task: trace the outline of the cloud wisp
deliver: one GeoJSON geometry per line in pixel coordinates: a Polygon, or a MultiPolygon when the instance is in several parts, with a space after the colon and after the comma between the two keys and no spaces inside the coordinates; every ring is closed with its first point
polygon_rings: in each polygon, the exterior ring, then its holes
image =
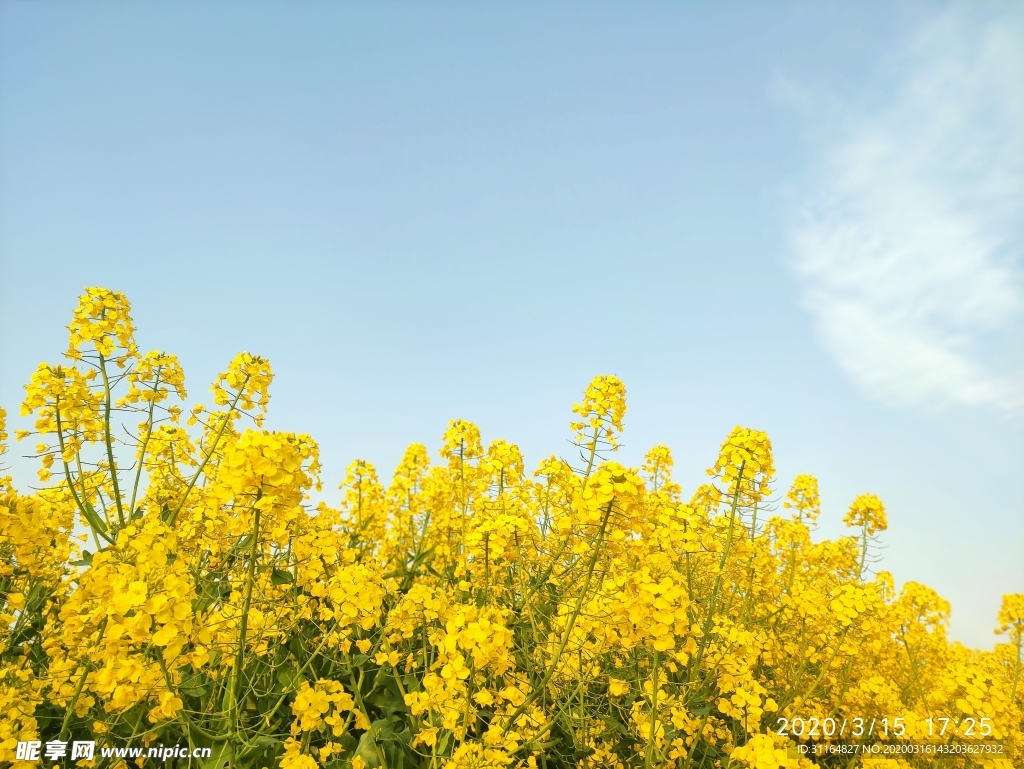
{"type": "Polygon", "coordinates": [[[822,150],[792,226],[793,268],[801,280],[804,304],[813,316],[823,345],[866,394],[887,403],[918,406],[987,405],[1015,412],[1024,410],[1024,387],[1012,351],[1019,342],[1024,296],[1021,255],[1024,202],[1024,47],[1024,17],[1018,14],[980,23],[950,10],[921,27],[890,65],[895,75],[874,107],[856,110],[844,106],[823,134],[822,150]]]}

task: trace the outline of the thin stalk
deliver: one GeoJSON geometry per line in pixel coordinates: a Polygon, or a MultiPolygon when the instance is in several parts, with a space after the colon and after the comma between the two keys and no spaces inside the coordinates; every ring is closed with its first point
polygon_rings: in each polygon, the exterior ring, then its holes
{"type": "Polygon", "coordinates": [[[382,769],[388,769],[386,760],[377,738],[377,733],[370,718],[362,697],[361,688],[364,678],[364,671],[360,668],[358,683],[355,679],[350,664],[349,671],[349,679],[354,691],[355,700],[364,717],[369,725],[369,732],[373,741],[375,750],[382,769]]]}
{"type": "Polygon", "coordinates": [[[653,659],[652,678],[652,697],[651,712],[649,724],[649,731],[648,742],[644,765],[645,769],[651,769],[655,748],[657,717],[658,681],[659,663],[660,665],[659,652],[655,650],[653,659]]]}
{"type": "MultiPolygon", "coordinates": [[[[307,660],[299,669],[294,677],[294,680],[301,680],[302,676],[316,658],[321,650],[326,645],[329,634],[325,632],[323,639],[317,648],[312,652],[307,660]]],[[[270,720],[285,701],[294,691],[289,691],[280,697],[272,709],[267,714],[264,718],[265,725],[270,726],[270,720]]]]}
{"type": "Polygon", "coordinates": [[[559,646],[552,661],[540,682],[509,718],[503,731],[503,737],[515,721],[540,694],[544,692],[567,645],[576,621],[582,609],[601,549],[607,525],[614,501],[609,502],[603,516],[597,539],[594,544],[594,551],[589,564],[585,581],[562,636],[559,646]]]}
{"type": "Polygon", "coordinates": [[[117,474],[117,469],[113,453],[110,423],[110,417],[112,406],[112,394],[106,367],[105,356],[100,352],[99,357],[100,370],[102,375],[104,387],[104,440],[106,448],[113,491],[115,506],[117,511],[119,523],[123,527],[126,522],[124,516],[117,474]]]}
{"type": "Polygon", "coordinates": [[[843,642],[849,630],[852,625],[847,625],[841,633],[834,651],[828,662],[823,666],[819,674],[810,687],[803,696],[801,700],[806,701],[817,688],[825,676],[842,647],[843,642]]]}
{"type": "Polygon", "coordinates": [[[730,516],[726,542],[719,561],[718,572],[713,588],[708,610],[708,614],[703,627],[701,641],[698,647],[698,652],[691,666],[691,674],[687,679],[692,682],[692,677],[699,669],[712,627],[718,597],[720,593],[722,580],[722,571],[727,561],[731,548],[734,532],[740,488],[745,462],[741,463],[730,509],[730,516]]]}
{"type": "Polygon", "coordinates": [[[600,434],[600,427],[595,427],[593,437],[590,443],[590,450],[587,467],[583,477],[583,485],[585,486],[588,479],[592,471],[596,453],[597,444],[600,434]]]}
{"type": "Polygon", "coordinates": [[[912,675],[920,698],[930,716],[931,716],[931,709],[926,697],[924,695],[920,680],[916,661],[908,643],[905,632],[905,628],[901,623],[900,628],[900,635],[910,663],[912,675]]]}
{"type": "MultiPolygon", "coordinates": [[[[87,499],[87,488],[85,482],[85,475],[81,461],[81,453],[76,451],[75,459],[81,491],[83,499],[87,499]]],[[[113,527],[105,504],[103,503],[101,490],[97,488],[97,497],[101,504],[104,521],[108,529],[113,527]]],[[[101,548],[97,539],[97,548],[101,548]]],[[[94,533],[94,541],[96,538],[94,533]]]]}
{"type": "Polygon", "coordinates": [[[461,506],[461,533],[460,548],[464,547],[466,531],[466,516],[468,509],[468,500],[466,492],[465,463],[465,440],[461,438],[460,443],[459,457],[460,461],[460,482],[461,494],[460,498],[461,506]]]}
{"type": "Polygon", "coordinates": [[[1013,683],[1011,691],[1010,703],[1015,703],[1018,684],[1021,676],[1022,658],[1024,655],[1024,648],[1022,648],[1022,641],[1024,641],[1024,631],[1018,627],[1016,634],[1016,650],[1017,650],[1013,683]]]}
{"type": "MultiPolygon", "coordinates": [[[[58,739],[65,740],[68,735],[68,728],[71,716],[72,715],[91,668],[91,664],[87,659],[84,665],[84,669],[75,689],[73,696],[67,707],[58,739]]],[[[107,618],[105,617],[100,625],[99,632],[96,643],[99,644],[104,634],[107,623],[107,618]]]]}
{"type": "Polygon", "coordinates": [[[552,718],[528,740],[518,750],[532,750],[538,748],[538,741],[548,733],[555,725],[560,717],[570,708],[574,697],[581,692],[585,681],[580,680],[575,689],[569,694],[564,704],[560,705],[552,718]]]}
{"type": "MultiPolygon", "coordinates": [[[[135,503],[144,463],[144,459],[147,447],[153,432],[153,421],[155,405],[155,400],[151,400],[149,406],[146,435],[143,441],[138,460],[138,464],[135,476],[129,507],[129,516],[133,515],[135,510],[135,503]]],[[[154,393],[159,383],[159,374],[153,387],[154,393]]]]}
{"type": "Polygon", "coordinates": [[[177,516],[184,506],[189,494],[215,452],[221,438],[230,420],[231,415],[251,375],[247,375],[235,396],[230,406],[209,450],[190,481],[178,505],[169,517],[169,524],[173,526],[177,516]]]}
{"type": "MultiPolygon", "coordinates": [[[[186,729],[188,740],[192,743],[191,731],[195,731],[202,737],[207,740],[215,742],[224,742],[227,738],[226,736],[213,734],[206,731],[194,723],[188,716],[184,707],[178,711],[178,715],[186,729]]],[[[170,678],[169,672],[164,661],[161,653],[157,653],[156,657],[164,678],[167,687],[169,691],[175,691],[170,678]]]]}
{"type": "Polygon", "coordinates": [[[863,575],[866,562],[867,544],[867,528],[866,525],[862,527],[862,537],[861,556],[858,571],[858,579],[863,579],[863,575]]]}
{"type": "MultiPolygon", "coordinates": [[[[246,641],[248,613],[250,609],[259,536],[261,509],[257,506],[254,515],[254,525],[247,569],[245,589],[241,611],[238,646],[233,667],[229,706],[229,733],[233,734],[237,732],[238,709],[238,699],[240,691],[246,641]]],[[[263,493],[258,492],[256,499],[257,505],[263,493]]]]}
{"type": "MultiPolygon", "coordinates": [[[[61,459],[69,489],[75,502],[86,521],[90,523],[90,530],[93,531],[95,537],[97,533],[101,535],[108,543],[113,544],[114,540],[109,537],[105,532],[98,532],[89,519],[90,517],[82,500],[79,496],[71,476],[68,462],[64,460],[63,454],[65,449],[59,407],[59,399],[55,401],[54,410],[57,426],[57,434],[59,446],[62,455],[61,459]]],[[[81,478],[81,471],[78,472],[81,478]]]]}

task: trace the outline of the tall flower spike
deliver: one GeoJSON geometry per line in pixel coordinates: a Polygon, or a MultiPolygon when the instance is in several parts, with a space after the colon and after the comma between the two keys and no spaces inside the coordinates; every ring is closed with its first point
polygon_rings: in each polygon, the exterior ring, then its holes
{"type": "Polygon", "coordinates": [[[166,399],[172,390],[183,401],[186,397],[184,382],[184,373],[176,356],[151,350],[141,359],[128,377],[130,385],[128,393],[119,401],[118,406],[140,403],[159,403],[166,399]]]}
{"type": "MultiPolygon", "coordinates": [[[[41,457],[43,466],[39,473],[40,481],[50,481],[50,469],[58,456],[65,462],[71,462],[84,444],[98,442],[103,435],[102,406],[102,394],[90,389],[89,382],[95,371],[87,375],[72,367],[50,366],[44,363],[40,365],[25,388],[26,396],[21,406],[21,416],[36,415],[34,432],[47,442],[37,445],[37,452],[41,457]]],[[[20,440],[31,435],[34,431],[19,431],[16,437],[20,440]]]]}
{"type": "Polygon", "coordinates": [[[701,511],[703,515],[708,515],[718,508],[722,501],[722,493],[720,489],[712,484],[702,484],[696,490],[690,499],[689,506],[696,510],[701,511]]]}
{"type": "Polygon", "coordinates": [[[130,304],[123,293],[99,287],[87,287],[84,294],[79,297],[79,303],[74,311],[72,321],[69,327],[69,346],[66,356],[74,360],[81,360],[83,356],[82,348],[91,343],[97,352],[107,358],[114,358],[121,367],[129,357],[138,357],[134,337],[134,329],[130,313],[130,304]]]}
{"type": "Polygon", "coordinates": [[[441,456],[449,461],[451,469],[457,469],[463,461],[471,460],[479,457],[483,454],[479,428],[473,423],[462,420],[455,420],[450,423],[442,439],[441,456]]]}
{"type": "Polygon", "coordinates": [[[625,467],[616,462],[609,461],[602,464],[596,471],[590,482],[582,488],[573,500],[573,506],[579,518],[580,523],[593,525],[600,522],[610,503],[614,503],[616,510],[620,515],[629,513],[642,507],[645,491],[643,480],[634,470],[625,467]]]}
{"type": "Polygon", "coordinates": [[[774,467],[771,443],[766,433],[736,426],[722,446],[719,457],[715,465],[707,471],[708,475],[720,478],[727,486],[727,493],[730,498],[737,496],[742,504],[751,504],[759,501],[770,492],[769,485],[774,476],[774,467]]]}
{"type": "Polygon", "coordinates": [[[855,499],[844,517],[844,523],[849,527],[863,527],[866,535],[870,537],[878,532],[887,530],[887,519],[884,505],[878,497],[872,494],[862,494],[855,499]]]}
{"type": "Polygon", "coordinates": [[[421,484],[424,476],[430,465],[428,450],[423,444],[412,444],[406,448],[401,461],[395,471],[387,493],[391,504],[399,508],[408,506],[415,489],[421,484]]]}
{"type": "Polygon", "coordinates": [[[678,486],[672,482],[671,475],[674,462],[669,448],[664,445],[656,445],[647,452],[642,468],[649,478],[652,490],[657,491],[667,487],[667,491],[679,493],[678,486]]]}
{"type": "Polygon", "coordinates": [[[802,474],[797,476],[787,494],[783,507],[793,509],[793,520],[803,523],[805,520],[811,524],[815,524],[820,514],[820,503],[817,479],[813,475],[802,474]]]}
{"type": "Polygon", "coordinates": [[[1011,642],[1018,647],[1018,655],[1024,647],[1024,593],[1005,594],[1002,599],[1001,607],[997,617],[1000,627],[996,630],[996,634],[1009,634],[1011,642]]]}
{"type": "Polygon", "coordinates": [[[518,446],[501,439],[495,439],[489,446],[486,455],[481,464],[482,471],[499,489],[521,483],[524,471],[523,458],[518,446]]]}
{"type": "Polygon", "coordinates": [[[598,375],[592,380],[585,391],[583,401],[573,405],[572,411],[582,418],[569,424],[574,431],[577,444],[588,445],[596,438],[605,440],[614,451],[618,447],[617,437],[623,430],[623,421],[626,410],[626,390],[623,382],[615,376],[607,375],[598,375]]]}
{"type": "Polygon", "coordinates": [[[361,459],[355,459],[346,469],[346,475],[344,480],[338,488],[346,491],[346,499],[345,504],[352,505],[358,505],[361,500],[372,498],[377,502],[382,494],[382,490],[375,467],[372,463],[361,459]]]}
{"type": "Polygon", "coordinates": [[[229,446],[217,479],[227,484],[235,494],[254,494],[260,490],[266,495],[284,493],[283,489],[293,494],[296,504],[301,501],[301,492],[311,488],[319,471],[319,453],[315,442],[306,435],[281,432],[265,432],[248,430],[229,446]]]}
{"type": "Polygon", "coordinates": [[[887,520],[884,505],[878,497],[872,494],[862,494],[855,499],[844,517],[844,523],[849,527],[860,527],[860,556],[858,570],[859,576],[863,577],[869,558],[869,550],[876,533],[887,529],[887,520]]]}
{"type": "MultiPolygon", "coordinates": [[[[211,388],[216,405],[232,405],[246,411],[258,407],[265,415],[270,397],[268,389],[274,377],[268,360],[243,351],[235,357],[226,371],[220,374],[211,388]]],[[[263,416],[258,414],[254,419],[258,425],[262,424],[263,416]]]]}

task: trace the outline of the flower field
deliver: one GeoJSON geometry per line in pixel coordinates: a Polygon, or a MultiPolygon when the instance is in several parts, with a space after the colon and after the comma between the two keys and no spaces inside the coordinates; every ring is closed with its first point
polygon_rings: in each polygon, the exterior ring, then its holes
{"type": "MultiPolygon", "coordinates": [[[[817,481],[807,474],[777,488],[770,441],[763,432],[738,427],[727,436],[703,486],[683,497],[667,446],[654,446],[639,469],[614,462],[626,407],[625,385],[613,376],[597,376],[572,410],[573,456],[546,458],[531,472],[516,445],[499,439],[484,447],[477,426],[457,419],[448,425],[436,452],[414,443],[386,482],[368,461],[352,462],[333,506],[307,503],[319,480],[318,446],[311,436],[262,430],[273,373],[267,360],[242,352],[214,382],[210,407],[186,405],[184,375],[174,355],[138,350],[125,296],[91,287],[74,310],[64,363],[40,365],[27,386],[21,413],[34,417],[34,430],[18,434],[39,458],[41,489],[28,495],[0,480],[0,766],[39,766],[14,756],[18,741],[92,739],[112,745],[187,745],[213,748],[208,759],[177,759],[177,766],[342,768],[627,767],[1012,767],[1024,765],[1024,594],[1008,594],[992,626],[1002,635],[994,651],[975,651],[946,639],[949,605],[930,588],[912,581],[896,591],[890,574],[872,569],[887,515],[882,501],[869,493],[852,500],[845,520],[851,535],[831,541],[813,537],[819,510],[817,481]],[[904,746],[905,753],[827,752],[822,746],[904,746]]],[[[0,444],[8,441],[0,410],[0,444]]]]}

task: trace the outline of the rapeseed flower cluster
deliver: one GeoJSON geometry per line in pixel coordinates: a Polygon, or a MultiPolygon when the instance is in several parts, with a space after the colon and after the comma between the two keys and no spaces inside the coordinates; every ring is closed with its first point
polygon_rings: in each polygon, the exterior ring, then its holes
{"type": "MultiPolygon", "coordinates": [[[[44,364],[32,374],[21,411],[33,424],[42,488],[26,495],[0,477],[0,764],[17,766],[16,742],[92,734],[113,745],[179,744],[214,748],[208,767],[499,769],[581,767],[805,769],[809,767],[1010,767],[1024,764],[1024,594],[1006,595],[995,623],[1003,641],[986,653],[947,640],[950,605],[929,588],[910,581],[897,592],[890,574],[876,570],[877,540],[888,526],[884,504],[872,494],[857,496],[845,517],[851,535],[828,541],[811,536],[822,511],[817,480],[800,474],[785,493],[777,486],[771,442],[765,433],[737,426],[726,438],[704,484],[684,498],[668,447],[655,445],[636,469],[612,459],[625,426],[626,388],[615,376],[597,376],[572,410],[573,458],[546,457],[532,473],[517,445],[500,438],[485,445],[475,424],[455,419],[444,431],[436,464],[423,444],[410,446],[387,486],[365,459],[348,466],[335,506],[309,501],[320,485],[319,451],[311,436],[263,429],[273,374],[268,360],[241,352],[213,384],[212,406],[186,404],[185,376],[175,355],[138,351],[127,299],[118,292],[90,287],[74,310],[65,364],[44,364]],[[875,742],[867,734],[821,735],[783,725],[899,719],[901,733],[889,741],[941,745],[988,741],[1003,752],[885,757],[800,750],[813,742],[875,742]]],[[[0,457],[6,450],[6,414],[0,409],[0,457]]]]}

